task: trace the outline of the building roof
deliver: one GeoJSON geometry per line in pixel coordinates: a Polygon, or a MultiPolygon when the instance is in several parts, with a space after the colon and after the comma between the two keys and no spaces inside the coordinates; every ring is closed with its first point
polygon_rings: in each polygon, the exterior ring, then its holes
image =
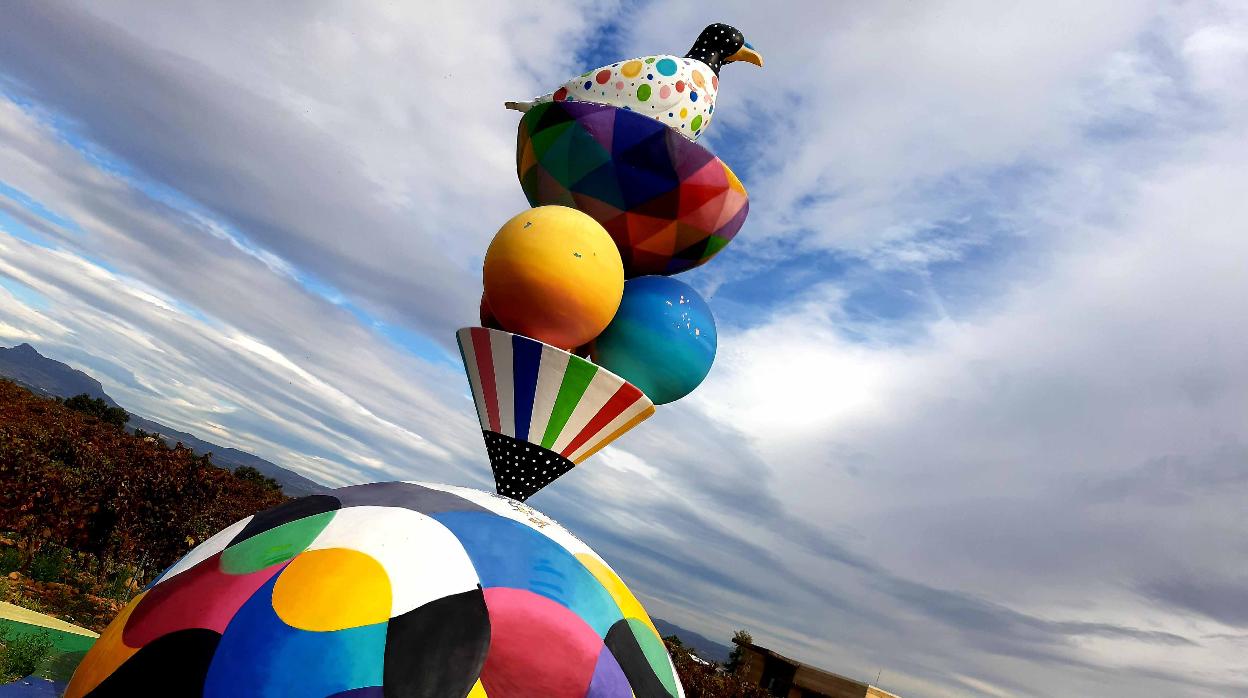
{"type": "Polygon", "coordinates": [[[876,686],[810,665],[783,655],[771,649],[751,643],[741,642],[734,638],[733,642],[764,656],[768,656],[796,667],[792,686],[825,693],[829,695],[845,694],[846,689],[858,689],[860,695],[882,698],[901,698],[876,686]]]}

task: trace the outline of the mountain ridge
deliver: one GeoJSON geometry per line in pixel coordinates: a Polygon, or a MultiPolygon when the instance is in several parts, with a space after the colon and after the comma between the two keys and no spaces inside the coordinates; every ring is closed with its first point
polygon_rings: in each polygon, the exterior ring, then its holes
{"type": "MultiPolygon", "coordinates": [[[[119,407],[115,400],[104,391],[103,386],[97,379],[64,363],[40,354],[37,349],[27,342],[10,348],[0,347],[0,375],[38,394],[50,397],[66,398],[82,394],[105,401],[110,407],[119,407]]],[[[329,488],[272,462],[247,452],[206,441],[186,432],[182,432],[127,410],[132,415],[126,427],[130,432],[138,429],[161,436],[170,442],[179,442],[199,455],[211,452],[213,461],[218,466],[234,470],[242,466],[249,466],[276,480],[288,496],[297,497],[324,492],[329,488]]]]}
{"type": "Polygon", "coordinates": [[[660,618],[652,617],[651,619],[659,633],[665,637],[674,635],[678,637],[686,648],[692,648],[695,654],[702,659],[722,664],[727,662],[731,649],[728,645],[716,642],[698,633],[691,631],[660,618]]]}

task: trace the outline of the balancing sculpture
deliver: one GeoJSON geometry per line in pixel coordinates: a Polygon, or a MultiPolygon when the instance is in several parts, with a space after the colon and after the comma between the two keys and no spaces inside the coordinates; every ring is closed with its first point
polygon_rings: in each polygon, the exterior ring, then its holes
{"type": "Polygon", "coordinates": [[[706,263],[735,237],[748,213],[748,193],[728,166],[695,141],[711,123],[723,65],[740,60],[762,66],[762,58],[734,27],[713,23],[703,31],[686,56],[656,55],[623,61],[583,73],[544,97],[506,105],[523,112],[518,135],[517,169],[521,185],[533,209],[516,216],[499,230],[486,253],[483,273],[482,326],[461,329],[457,335],[499,493],[523,501],[652,415],[655,405],[676,401],[698,386],[708,373],[716,351],[715,322],[706,303],[694,289],[670,276],[706,263]]]}

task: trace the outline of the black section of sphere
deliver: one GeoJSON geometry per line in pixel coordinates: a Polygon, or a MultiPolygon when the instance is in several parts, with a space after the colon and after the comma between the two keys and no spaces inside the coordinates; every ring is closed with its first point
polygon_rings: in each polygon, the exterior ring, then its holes
{"type": "Polygon", "coordinates": [[[311,516],[337,510],[342,507],[340,500],[330,495],[311,495],[283,503],[276,507],[255,514],[240,533],[229,542],[230,547],[246,540],[282,525],[311,516]]]}
{"type": "Polygon", "coordinates": [[[403,508],[427,515],[456,511],[471,511],[489,513],[488,509],[458,495],[426,487],[415,483],[399,482],[379,482],[350,486],[334,490],[333,495],[341,501],[343,508],[359,506],[378,506],[403,508]]]}
{"type": "Polygon", "coordinates": [[[631,628],[627,619],[621,619],[613,624],[609,630],[604,642],[625,675],[636,698],[670,698],[671,696],[653,669],[631,628]]]}
{"type": "Polygon", "coordinates": [[[494,473],[497,493],[522,502],[574,467],[573,463],[559,454],[532,443],[487,430],[483,432],[488,455],[494,473]]]}
{"type": "Polygon", "coordinates": [[[490,645],[491,631],[489,617],[482,590],[478,588],[469,591],[440,598],[389,620],[386,633],[384,672],[384,698],[437,698],[468,695],[481,672],[490,645]]]}
{"type": "Polygon", "coordinates": [[[139,649],[118,668],[87,694],[88,698],[167,698],[171,696],[200,696],[213,656],[221,638],[219,633],[206,629],[194,628],[175,631],[157,638],[139,649]]]}
{"type": "Polygon", "coordinates": [[[685,57],[695,59],[704,63],[718,75],[720,70],[726,59],[732,56],[744,46],[745,42],[743,35],[740,31],[729,25],[720,23],[714,23],[705,28],[685,57]]]}

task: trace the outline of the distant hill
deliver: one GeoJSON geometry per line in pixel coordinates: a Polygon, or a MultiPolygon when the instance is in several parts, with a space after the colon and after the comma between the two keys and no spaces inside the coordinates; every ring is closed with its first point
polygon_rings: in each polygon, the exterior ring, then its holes
{"type": "Polygon", "coordinates": [[[20,384],[36,393],[51,397],[70,397],[85,393],[94,398],[102,399],[111,406],[116,407],[117,403],[105,393],[99,381],[62,363],[43,356],[30,344],[24,343],[12,348],[0,348],[0,375],[20,384]]]}
{"type": "Polygon", "coordinates": [[[653,623],[663,637],[676,635],[686,647],[692,648],[699,657],[705,660],[719,663],[723,663],[727,661],[731,648],[727,645],[710,640],[704,636],[671,623],[659,618],[652,618],[653,623]]]}
{"type": "MultiPolygon", "coordinates": [[[[0,377],[8,378],[37,394],[65,398],[85,393],[94,398],[102,399],[111,406],[119,406],[103,389],[102,384],[96,379],[61,362],[43,356],[30,344],[24,343],[11,348],[0,347],[0,377]]],[[[205,441],[189,433],[181,432],[131,412],[131,418],[126,428],[131,431],[137,428],[149,433],[159,434],[171,445],[178,441],[198,454],[211,453],[215,465],[233,470],[245,464],[278,481],[287,496],[296,497],[328,491],[326,487],[262,458],[246,452],[205,441]]]]}

